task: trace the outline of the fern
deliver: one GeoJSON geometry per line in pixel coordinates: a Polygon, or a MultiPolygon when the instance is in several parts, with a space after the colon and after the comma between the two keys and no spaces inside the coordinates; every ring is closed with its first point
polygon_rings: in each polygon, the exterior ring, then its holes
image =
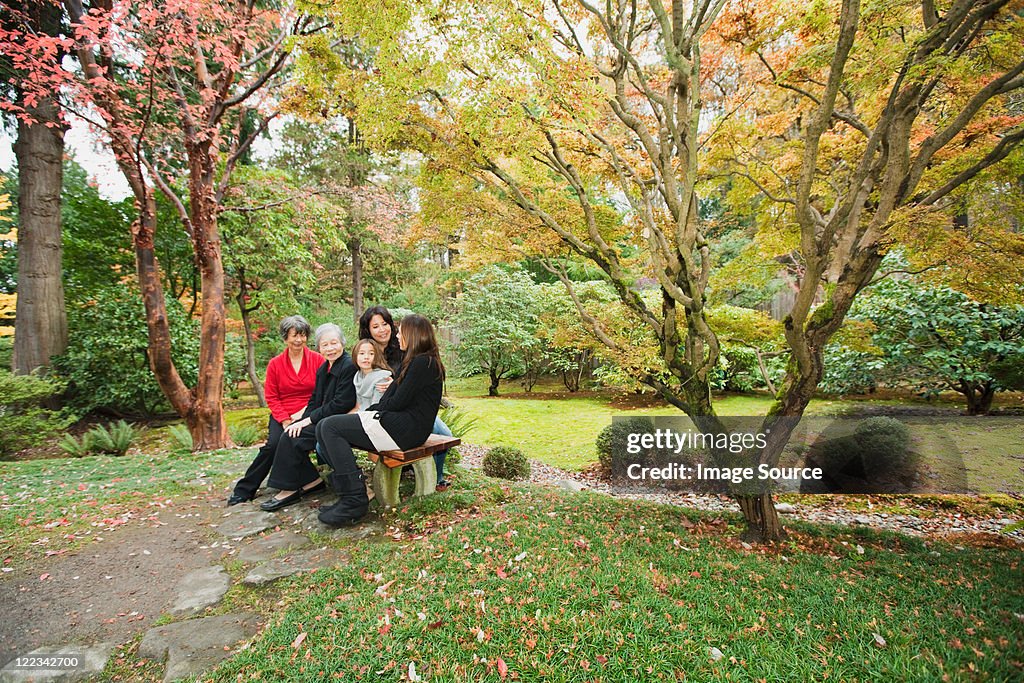
{"type": "Polygon", "coordinates": [[[93,452],[93,447],[90,437],[90,433],[85,433],[80,440],[70,434],[65,434],[58,444],[61,449],[71,457],[80,458],[89,455],[93,452]]]}
{"type": "Polygon", "coordinates": [[[182,424],[177,424],[169,426],[169,431],[172,437],[177,444],[177,450],[182,450],[191,452],[193,448],[193,441],[192,436],[186,425],[182,424]]]}
{"type": "Polygon", "coordinates": [[[442,409],[440,413],[441,420],[447,425],[455,437],[461,439],[473,428],[478,421],[477,417],[469,415],[466,411],[453,404],[448,404],[448,406],[442,409]]]}
{"type": "Polygon", "coordinates": [[[263,433],[262,429],[250,423],[242,423],[232,427],[229,430],[231,439],[237,446],[244,447],[250,446],[262,439],[263,433]]]}
{"type": "Polygon", "coordinates": [[[124,456],[140,432],[134,425],[128,423],[123,420],[119,421],[108,426],[98,425],[91,430],[87,435],[94,451],[101,452],[116,456],[124,456]]]}

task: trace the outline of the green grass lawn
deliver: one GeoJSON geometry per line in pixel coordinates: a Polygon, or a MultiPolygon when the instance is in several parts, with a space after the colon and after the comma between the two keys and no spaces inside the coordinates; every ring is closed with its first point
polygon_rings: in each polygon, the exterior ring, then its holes
{"type": "MultiPolygon", "coordinates": [[[[745,547],[738,542],[739,518],[734,514],[714,515],[653,504],[500,482],[463,470],[452,491],[413,501],[385,518],[389,533],[374,543],[316,535],[315,542],[347,549],[349,564],[287,579],[263,589],[235,589],[222,609],[257,609],[268,616],[268,625],[248,647],[201,680],[407,681],[411,663],[424,681],[625,681],[726,680],[1018,680],[1024,673],[1024,591],[1021,549],[928,543],[898,535],[792,523],[790,540],[774,547],[745,547]]],[[[47,550],[63,549],[119,526],[126,517],[143,518],[158,506],[227,483],[251,449],[191,455],[169,453],[0,463],[0,524],[4,559],[33,563],[47,550]]],[[[103,680],[159,681],[157,668],[136,661],[128,644],[103,680]]]]}
{"type": "Polygon", "coordinates": [[[395,541],[350,546],[351,564],[290,580],[267,627],[249,646],[203,680],[408,681],[411,668],[425,681],[521,681],[832,680],[855,681],[1012,680],[1022,676],[1024,592],[1020,550],[962,549],[900,537],[801,527],[788,544],[770,550],[741,547],[729,522],[655,505],[527,487],[501,487],[467,474],[453,492],[417,502],[389,520],[395,541]]]}
{"type": "MultiPolygon", "coordinates": [[[[548,379],[528,394],[519,393],[512,397],[486,397],[487,381],[485,376],[449,379],[448,392],[453,401],[477,422],[465,438],[466,442],[489,446],[503,445],[518,447],[530,458],[565,469],[577,470],[598,460],[594,442],[599,433],[617,416],[634,415],[683,417],[679,410],[666,404],[637,409],[629,399],[609,393],[568,395],[562,386],[548,379]]],[[[944,482],[965,481],[970,490],[985,492],[1024,491],[1024,470],[1019,462],[1024,455],[1024,419],[993,416],[976,418],[906,419],[917,451],[930,457],[929,466],[944,482]]],[[[887,398],[878,400],[846,399],[814,399],[806,411],[807,417],[855,415],[868,408],[913,406],[933,408],[937,404],[915,399],[887,398]]],[[[716,411],[722,416],[763,416],[773,401],[765,394],[717,396],[715,402],[716,411]]],[[[509,383],[504,389],[510,392],[521,388],[509,383]]],[[[944,401],[941,406],[959,406],[944,401]]]]}
{"type": "MultiPolygon", "coordinates": [[[[606,398],[587,397],[556,399],[468,397],[455,399],[456,404],[478,420],[466,438],[467,442],[490,446],[505,445],[520,448],[530,458],[567,469],[578,469],[597,460],[593,442],[602,429],[611,423],[612,417],[631,414],[656,416],[663,415],[683,415],[676,408],[669,406],[657,408],[627,409],[618,408],[606,398]]],[[[767,398],[744,396],[730,396],[716,404],[723,415],[763,414],[771,403],[767,398]]]]}

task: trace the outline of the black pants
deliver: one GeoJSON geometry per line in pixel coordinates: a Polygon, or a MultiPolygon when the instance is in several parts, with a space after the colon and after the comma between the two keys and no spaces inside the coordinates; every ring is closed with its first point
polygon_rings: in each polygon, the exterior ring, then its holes
{"type": "Polygon", "coordinates": [[[316,446],[316,428],[313,424],[303,428],[295,438],[291,437],[286,434],[281,435],[273,460],[269,481],[270,486],[284,490],[296,490],[316,480],[320,475],[310,460],[309,454],[316,446]]]}
{"type": "Polygon", "coordinates": [[[260,448],[245,474],[236,484],[234,488],[234,495],[247,499],[252,499],[271,469],[272,465],[279,442],[283,434],[283,425],[271,416],[268,425],[268,436],[265,445],[260,448]]]}
{"type": "Polygon", "coordinates": [[[354,447],[366,450],[373,450],[373,444],[362,428],[360,416],[354,413],[331,416],[320,421],[317,427],[317,439],[323,450],[323,456],[337,474],[347,474],[358,470],[352,448],[354,447]]]}

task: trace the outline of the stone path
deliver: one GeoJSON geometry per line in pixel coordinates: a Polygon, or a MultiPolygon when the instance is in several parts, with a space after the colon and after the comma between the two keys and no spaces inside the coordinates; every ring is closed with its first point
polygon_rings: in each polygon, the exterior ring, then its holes
{"type": "MultiPolygon", "coordinates": [[[[225,508],[220,491],[212,493],[188,514],[177,514],[176,538],[186,537],[192,544],[177,551],[205,565],[170,573],[150,571],[139,578],[163,598],[151,604],[164,604],[159,610],[175,621],[146,629],[138,649],[138,657],[164,663],[164,681],[173,681],[206,671],[233,654],[240,646],[257,634],[264,621],[259,615],[243,612],[218,615],[217,608],[234,583],[258,587],[295,574],[347,564],[349,553],[328,547],[315,547],[308,535],[309,531],[353,542],[372,540],[383,535],[384,525],[372,516],[360,526],[335,530],[320,523],[316,517],[320,502],[334,497],[323,493],[276,513],[262,512],[256,502],[225,508]],[[244,576],[236,582],[221,563],[226,560],[236,560],[245,564],[244,576]]],[[[0,683],[11,681],[79,681],[95,679],[126,634],[122,630],[117,640],[94,645],[57,643],[35,649],[34,654],[69,654],[82,656],[83,664],[72,670],[19,669],[16,658],[0,671],[0,683]]],[[[89,545],[83,552],[104,551],[118,553],[123,547],[113,537],[106,543],[89,545]]],[[[31,642],[47,642],[44,630],[27,639],[31,642]]],[[[162,551],[155,543],[152,551],[142,550],[147,558],[162,551]]],[[[51,635],[67,632],[55,626],[47,632],[51,635]]],[[[134,632],[144,626],[141,615],[134,632]]],[[[22,658],[34,653],[18,652],[22,658]]]]}

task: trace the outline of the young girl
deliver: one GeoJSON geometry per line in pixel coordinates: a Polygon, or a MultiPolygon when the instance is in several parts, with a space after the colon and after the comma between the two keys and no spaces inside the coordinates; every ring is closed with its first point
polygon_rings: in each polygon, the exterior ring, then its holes
{"type": "Polygon", "coordinates": [[[392,375],[392,371],[385,359],[383,353],[377,343],[371,339],[364,338],[359,340],[352,349],[352,356],[358,369],[353,379],[356,394],[357,404],[352,412],[365,411],[380,400],[384,392],[379,390],[378,384],[392,375]]]}
{"type": "Polygon", "coordinates": [[[366,514],[369,503],[362,473],[356,463],[352,447],[375,451],[408,449],[422,444],[430,434],[440,403],[445,373],[432,326],[428,319],[419,315],[410,315],[403,319],[396,335],[404,355],[398,375],[385,392],[380,401],[365,412],[329,417],[317,424],[317,440],[324,448],[326,458],[335,471],[330,477],[331,485],[339,495],[339,502],[327,508],[322,508],[318,518],[328,526],[341,526],[355,523],[366,514]]]}

